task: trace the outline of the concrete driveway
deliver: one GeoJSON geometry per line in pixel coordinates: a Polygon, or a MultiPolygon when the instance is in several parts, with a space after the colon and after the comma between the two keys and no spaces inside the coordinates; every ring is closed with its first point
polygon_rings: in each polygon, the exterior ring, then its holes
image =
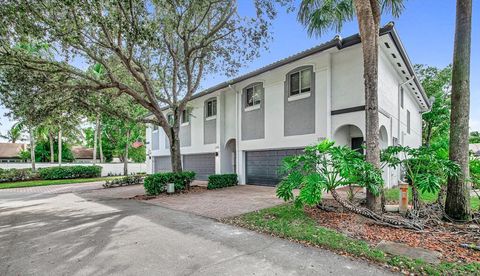
{"type": "Polygon", "coordinates": [[[214,220],[196,215],[134,200],[118,199],[85,192],[75,193],[42,193],[10,192],[0,191],[0,275],[388,275],[389,272],[375,266],[314,248],[305,247],[298,244],[220,223],[214,220]]]}

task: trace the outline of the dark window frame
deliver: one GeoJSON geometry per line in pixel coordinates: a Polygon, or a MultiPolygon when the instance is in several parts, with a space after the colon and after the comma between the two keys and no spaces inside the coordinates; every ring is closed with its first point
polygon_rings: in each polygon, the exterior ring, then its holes
{"type": "Polygon", "coordinates": [[[254,107],[254,106],[258,106],[261,104],[262,100],[263,87],[263,83],[259,82],[248,85],[244,88],[245,98],[245,108],[254,107]],[[257,98],[254,102],[250,103],[249,99],[255,95],[255,92],[257,92],[257,98]],[[257,88],[257,86],[259,90],[256,91],[255,88],[257,88]],[[249,92],[251,92],[250,96],[249,92]]]}
{"type": "Polygon", "coordinates": [[[401,93],[400,98],[401,108],[404,108],[404,89],[405,88],[401,87],[400,92],[401,93]]]}
{"type": "Polygon", "coordinates": [[[217,99],[215,98],[214,98],[207,100],[205,103],[205,118],[209,118],[213,117],[217,115],[217,99]]]}
{"type": "Polygon", "coordinates": [[[301,67],[293,71],[288,73],[287,77],[288,81],[288,93],[289,97],[299,95],[306,93],[311,93],[312,91],[313,83],[313,69],[310,65],[306,67],[301,67]],[[309,84],[307,87],[303,87],[302,84],[302,77],[305,72],[309,72],[309,84]],[[292,85],[296,82],[298,82],[298,86],[296,90],[292,89],[292,85]],[[296,75],[298,79],[299,80],[292,81],[292,80],[296,75]]]}

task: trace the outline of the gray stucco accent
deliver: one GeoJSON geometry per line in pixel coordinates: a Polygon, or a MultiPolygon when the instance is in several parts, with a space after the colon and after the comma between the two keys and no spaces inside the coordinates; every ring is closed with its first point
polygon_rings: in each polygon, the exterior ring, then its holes
{"type": "MultiPolygon", "coordinates": [[[[217,119],[208,119],[207,121],[207,102],[213,99],[217,99],[215,97],[207,99],[204,102],[204,144],[212,144],[216,143],[216,123],[217,119]]],[[[216,116],[218,116],[218,104],[219,104],[217,100],[217,102],[217,112],[216,116]]]]}
{"type": "Polygon", "coordinates": [[[172,171],[171,166],[171,161],[170,156],[158,156],[154,157],[154,172],[165,172],[172,171]]]}
{"type": "Polygon", "coordinates": [[[180,143],[181,147],[186,147],[191,146],[191,121],[190,123],[186,125],[180,126],[180,143]]]}
{"type": "Polygon", "coordinates": [[[315,133],[315,73],[313,70],[313,66],[302,66],[294,69],[286,74],[286,78],[284,86],[284,136],[302,135],[315,133]],[[290,75],[304,69],[311,69],[311,86],[310,97],[298,99],[288,102],[290,86],[290,75]]]}
{"type": "Polygon", "coordinates": [[[250,84],[243,88],[242,92],[241,119],[241,135],[242,140],[264,139],[265,135],[265,101],[264,103],[265,95],[265,90],[262,82],[256,82],[250,84]],[[245,109],[247,100],[246,89],[257,84],[261,84],[261,97],[260,106],[258,109],[246,111],[245,109]]]}

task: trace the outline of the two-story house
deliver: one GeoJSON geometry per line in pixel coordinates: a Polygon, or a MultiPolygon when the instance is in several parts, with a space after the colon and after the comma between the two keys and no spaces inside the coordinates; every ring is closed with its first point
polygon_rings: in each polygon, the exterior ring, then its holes
{"type": "MultiPolygon", "coordinates": [[[[196,171],[198,179],[206,179],[209,175],[217,173],[238,173],[240,184],[276,185],[279,181],[278,169],[283,157],[301,152],[304,147],[327,138],[360,151],[365,135],[365,104],[361,42],[358,34],[343,39],[337,36],[333,40],[271,64],[247,74],[220,84],[196,94],[188,104],[188,110],[183,115],[180,134],[183,169],[196,171]]],[[[382,148],[396,143],[413,147],[421,146],[422,119],[421,114],[429,110],[430,104],[414,72],[412,65],[392,23],[380,30],[378,93],[379,97],[380,143],[382,148]]],[[[161,128],[150,126],[147,130],[148,173],[171,170],[168,140],[161,128]]],[[[399,177],[399,171],[387,168],[384,173],[386,186],[396,185],[399,177]]]]}

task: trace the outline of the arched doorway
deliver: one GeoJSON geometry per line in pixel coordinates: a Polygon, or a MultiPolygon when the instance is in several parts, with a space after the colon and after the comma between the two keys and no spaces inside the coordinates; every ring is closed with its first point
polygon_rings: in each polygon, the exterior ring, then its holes
{"type": "Polygon", "coordinates": [[[236,139],[232,138],[227,141],[225,145],[225,159],[227,160],[226,165],[226,172],[235,173],[236,173],[236,139]]]}
{"type": "Polygon", "coordinates": [[[363,148],[364,136],[360,128],[352,124],[342,125],[342,126],[338,127],[334,133],[334,139],[337,145],[347,146],[353,149],[358,151],[363,154],[364,152],[363,148]]]}

